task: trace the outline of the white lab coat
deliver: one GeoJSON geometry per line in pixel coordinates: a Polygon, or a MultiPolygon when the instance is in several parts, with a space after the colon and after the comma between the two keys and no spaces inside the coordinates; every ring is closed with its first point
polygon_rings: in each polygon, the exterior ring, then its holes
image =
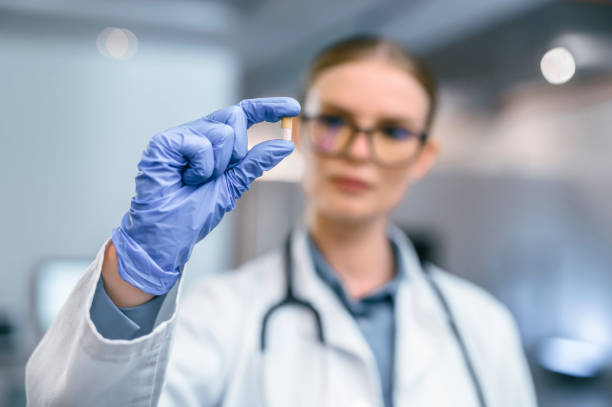
{"type": "MultiPolygon", "coordinates": [[[[294,284],[297,295],[310,301],[320,311],[328,345],[324,347],[317,343],[312,315],[302,308],[284,307],[270,319],[268,349],[263,357],[259,350],[262,314],[284,295],[282,252],[278,251],[249,262],[236,271],[204,279],[177,308],[180,288],[173,289],[166,298],[153,333],[133,340],[107,340],[98,333],[89,316],[89,310],[100,273],[104,246],[100,251],[28,362],[26,376],[27,403],[32,406],[213,406],[382,406],[382,396],[376,362],[355,321],[324,282],[315,274],[308,251],[305,229],[297,229],[293,238],[294,284]]],[[[477,406],[477,400],[460,352],[441,307],[424,278],[411,246],[399,231],[392,229],[407,267],[408,277],[400,284],[396,305],[396,353],[393,401],[395,406],[477,406]]],[[[454,312],[482,385],[489,407],[535,407],[534,392],[513,319],[505,307],[474,285],[436,269],[433,274],[454,312]]]]}

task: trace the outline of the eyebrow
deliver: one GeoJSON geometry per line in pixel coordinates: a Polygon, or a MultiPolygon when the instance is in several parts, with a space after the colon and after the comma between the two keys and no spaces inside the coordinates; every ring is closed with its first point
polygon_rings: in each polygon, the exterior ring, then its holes
{"type": "MultiPolygon", "coordinates": [[[[383,117],[376,121],[379,124],[405,124],[414,128],[415,122],[412,118],[399,116],[389,116],[387,117],[383,117]]],[[[350,118],[354,120],[355,116],[351,111],[347,109],[332,103],[326,102],[321,102],[321,111],[329,110],[350,118]]]]}

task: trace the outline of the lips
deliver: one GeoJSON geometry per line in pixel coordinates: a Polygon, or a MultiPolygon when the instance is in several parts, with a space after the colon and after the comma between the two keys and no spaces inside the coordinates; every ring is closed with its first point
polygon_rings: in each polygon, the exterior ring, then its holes
{"type": "Polygon", "coordinates": [[[363,180],[357,178],[344,176],[335,176],[331,178],[332,183],[340,189],[349,192],[356,193],[360,192],[364,192],[372,188],[371,184],[363,180]]]}

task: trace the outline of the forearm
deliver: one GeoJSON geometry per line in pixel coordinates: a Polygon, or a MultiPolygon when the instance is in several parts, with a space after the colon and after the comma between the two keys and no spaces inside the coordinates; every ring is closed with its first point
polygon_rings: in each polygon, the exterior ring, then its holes
{"type": "Polygon", "coordinates": [[[121,277],[118,272],[117,258],[117,254],[114,246],[112,240],[110,240],[105,250],[103,263],[101,272],[104,284],[105,291],[117,307],[134,307],[145,303],[151,300],[154,296],[151,294],[147,293],[125,281],[121,277]]]}

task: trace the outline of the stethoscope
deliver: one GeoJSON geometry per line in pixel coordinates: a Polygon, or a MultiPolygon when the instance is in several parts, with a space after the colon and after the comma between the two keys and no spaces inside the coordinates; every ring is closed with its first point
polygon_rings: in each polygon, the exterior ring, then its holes
{"type": "MultiPolygon", "coordinates": [[[[292,233],[290,233],[284,243],[284,257],[283,255],[285,278],[285,295],[281,300],[273,305],[267,310],[262,319],[260,335],[260,349],[263,355],[266,349],[266,335],[268,323],[272,314],[282,307],[287,305],[303,307],[311,312],[314,317],[317,333],[318,340],[321,346],[326,346],[325,334],[320,312],[310,303],[306,300],[296,297],[293,288],[293,261],[291,253],[292,233]]],[[[450,329],[459,348],[480,407],[486,407],[487,405],[484,397],[484,393],[473,363],[464,340],[458,328],[458,325],[447,300],[439,286],[434,280],[426,264],[424,264],[422,259],[419,259],[421,263],[421,268],[430,288],[437,298],[445,313],[450,329]]]]}

